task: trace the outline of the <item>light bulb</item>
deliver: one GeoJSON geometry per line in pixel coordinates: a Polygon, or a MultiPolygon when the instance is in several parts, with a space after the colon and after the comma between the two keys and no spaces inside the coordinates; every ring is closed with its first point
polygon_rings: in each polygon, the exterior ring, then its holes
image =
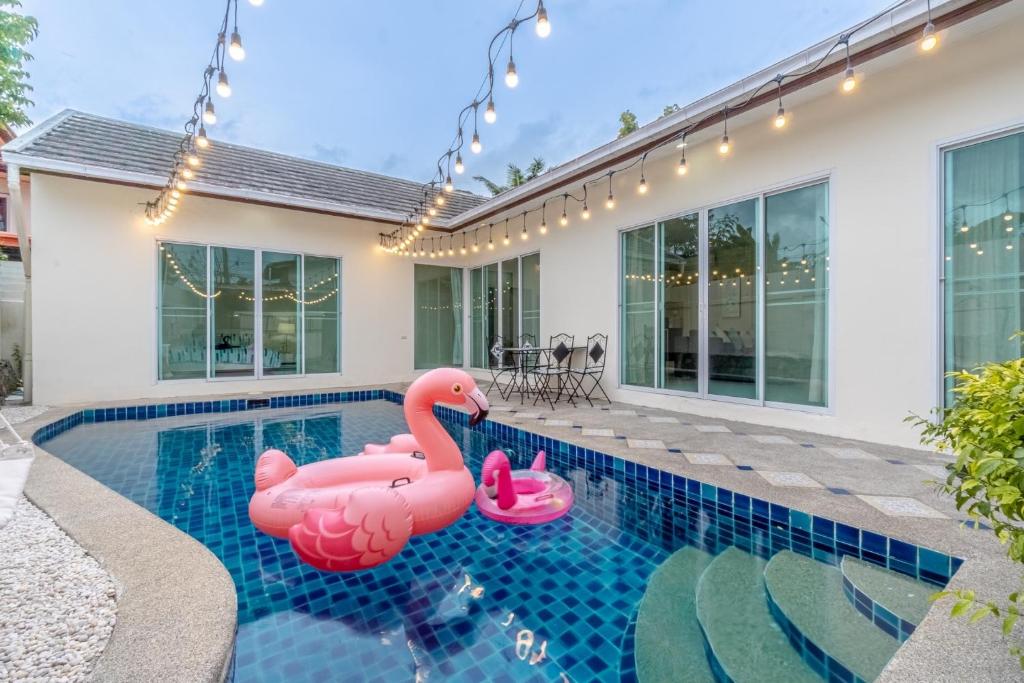
{"type": "Polygon", "coordinates": [[[208,148],[210,144],[209,140],[206,134],[205,127],[201,125],[197,134],[196,141],[195,139],[196,144],[199,148],[204,149],[208,148]]]}
{"type": "Polygon", "coordinates": [[[547,233],[548,229],[546,224],[546,220],[544,220],[539,227],[539,233],[543,235],[547,233]]]}
{"type": "Polygon", "coordinates": [[[507,236],[506,235],[503,239],[503,245],[508,246],[510,243],[510,238],[507,236]]]}
{"type": "Polygon", "coordinates": [[[171,193],[171,196],[175,198],[179,198],[181,197],[181,193],[178,189],[174,189],[171,193]]]}
{"type": "Polygon", "coordinates": [[[584,205],[581,212],[581,219],[586,220],[590,218],[590,213],[589,209],[585,203],[584,205]]]}
{"type": "Polygon", "coordinates": [[[439,194],[435,196],[435,202],[436,202],[438,206],[443,206],[445,203],[445,199],[442,194],[439,193],[439,194]]]}
{"type": "Polygon", "coordinates": [[[194,153],[190,153],[187,157],[187,162],[191,167],[196,168],[201,165],[201,161],[199,157],[194,153]]]}
{"type": "Polygon", "coordinates": [[[609,194],[606,200],[605,204],[606,208],[610,210],[615,208],[615,201],[613,195],[609,194]]]}
{"type": "Polygon", "coordinates": [[[984,254],[984,251],[980,249],[976,252],[979,256],[984,254]]]}
{"type": "Polygon", "coordinates": [[[559,220],[560,225],[563,227],[567,226],[569,222],[567,215],[565,211],[564,210],[559,220]]]}
{"type": "Polygon", "coordinates": [[[546,10],[544,7],[542,2],[538,2],[537,17],[535,28],[536,33],[540,38],[545,38],[549,36],[551,32],[551,27],[546,10]]]}
{"type": "Polygon", "coordinates": [[[222,68],[219,73],[216,89],[218,95],[224,98],[228,98],[231,96],[232,92],[226,73],[222,68]]]}
{"type": "Polygon", "coordinates": [[[205,109],[203,115],[203,121],[209,125],[214,125],[217,119],[213,102],[209,98],[206,102],[205,109]]]}
{"type": "Polygon", "coordinates": [[[1013,232],[1014,228],[1012,225],[1010,225],[1006,227],[1006,232],[1010,233],[1013,232]]]}
{"type": "Polygon", "coordinates": [[[844,93],[849,93],[855,90],[857,83],[855,72],[851,66],[845,70],[844,78],[841,84],[841,91],[844,93]]]}
{"type": "Polygon", "coordinates": [[[1013,214],[1008,209],[1005,214],[1003,216],[1003,220],[1008,222],[1013,220],[1013,214]]]}
{"type": "Polygon", "coordinates": [[[521,233],[521,239],[525,241],[526,240],[528,239],[528,234],[526,230],[525,225],[521,233]]]}
{"type": "Polygon", "coordinates": [[[1014,248],[1012,244],[1007,244],[1005,248],[1007,249],[1005,250],[1011,250],[1014,248]]]}
{"type": "Polygon", "coordinates": [[[774,120],[774,126],[778,129],[784,128],[787,122],[786,117],[785,110],[780,106],[777,111],[776,116],[774,120]]]}
{"type": "Polygon", "coordinates": [[[485,122],[492,124],[496,122],[497,116],[495,106],[492,98],[489,98],[487,106],[485,110],[484,117],[485,122]]]}
{"type": "Polygon", "coordinates": [[[436,208],[432,206],[428,208],[428,214],[431,216],[436,216],[437,212],[436,208]]]}
{"type": "Polygon", "coordinates": [[[969,246],[970,249],[976,249],[978,245],[976,244],[978,243],[971,243],[969,246]]]}
{"type": "Polygon", "coordinates": [[[240,34],[236,31],[234,31],[231,36],[228,51],[229,55],[236,61],[243,61],[246,53],[241,41],[240,34]]]}
{"type": "Polygon", "coordinates": [[[467,251],[468,250],[464,247],[461,247],[460,250],[460,255],[466,255],[467,251]]]}
{"type": "Polygon", "coordinates": [[[475,154],[479,154],[482,150],[482,145],[479,138],[478,133],[474,132],[471,144],[471,151],[475,154]]]}
{"type": "Polygon", "coordinates": [[[449,247],[448,251],[448,255],[450,256],[454,255],[454,249],[451,247],[449,247]]]}
{"type": "Polygon", "coordinates": [[[195,176],[191,169],[186,167],[182,169],[181,174],[186,179],[191,179],[195,176]]]}
{"type": "Polygon", "coordinates": [[[479,247],[477,244],[473,244],[471,248],[474,253],[476,253],[479,251],[479,247]]]}
{"type": "Polygon", "coordinates": [[[969,231],[970,229],[969,225],[965,222],[961,225],[960,229],[960,233],[965,233],[969,231]]]}
{"type": "Polygon", "coordinates": [[[454,169],[457,174],[463,174],[465,169],[462,159],[460,154],[457,154],[455,163],[454,165],[454,169]]]}
{"type": "Polygon", "coordinates": [[[449,193],[453,192],[454,188],[452,180],[450,176],[447,176],[445,181],[444,190],[445,192],[449,193]]]}
{"type": "Polygon", "coordinates": [[[487,245],[488,250],[494,250],[495,246],[492,240],[489,239],[488,246],[487,245]]]}
{"type": "Polygon", "coordinates": [[[422,223],[422,221],[419,221],[415,227],[417,233],[421,233],[424,229],[424,227],[422,223]]]}
{"type": "Polygon", "coordinates": [[[933,24],[930,20],[925,26],[923,31],[922,38],[919,44],[922,51],[928,52],[934,49],[938,44],[938,38],[933,24]]]}
{"type": "Polygon", "coordinates": [[[684,155],[682,155],[680,159],[679,165],[677,167],[677,174],[684,177],[688,172],[688,166],[684,155]]]}
{"type": "Polygon", "coordinates": [[[175,186],[177,190],[182,192],[186,190],[187,188],[187,183],[182,180],[177,180],[175,186]]]}
{"type": "Polygon", "coordinates": [[[720,142],[719,148],[718,152],[722,155],[726,155],[730,152],[731,146],[729,138],[727,134],[724,134],[720,142]]]}
{"type": "Polygon", "coordinates": [[[641,177],[638,187],[638,194],[646,194],[648,190],[648,186],[647,186],[645,178],[641,177]]]}
{"type": "Polygon", "coordinates": [[[505,76],[505,83],[507,87],[514,88],[518,85],[519,79],[514,61],[510,56],[505,76]]]}

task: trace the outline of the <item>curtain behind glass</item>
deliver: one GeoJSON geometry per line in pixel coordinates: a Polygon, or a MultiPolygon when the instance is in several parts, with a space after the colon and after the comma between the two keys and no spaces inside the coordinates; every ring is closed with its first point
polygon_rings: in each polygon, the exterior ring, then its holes
{"type": "Polygon", "coordinates": [[[653,225],[622,233],[622,273],[621,366],[622,370],[621,383],[628,385],[654,387],[655,374],[655,227],[653,225]]]}
{"type": "MultiPolygon", "coordinates": [[[[517,346],[521,343],[519,324],[519,282],[518,259],[509,259],[501,263],[501,311],[502,333],[508,346],[517,346]]],[[[534,339],[534,346],[540,341],[534,339]]]]}
{"type": "Polygon", "coordinates": [[[751,199],[708,210],[708,336],[708,394],[757,399],[757,287],[755,279],[758,255],[759,224],[758,220],[759,200],[751,199]]]}
{"type": "Polygon", "coordinates": [[[470,294],[471,300],[470,323],[471,327],[470,350],[470,366],[476,368],[485,368],[487,342],[485,338],[483,268],[470,269],[470,294]]]}
{"type": "Polygon", "coordinates": [[[312,256],[305,256],[303,269],[304,279],[304,328],[305,364],[306,374],[340,372],[340,337],[339,333],[340,279],[340,264],[338,259],[312,256]]]}
{"type": "MultiPolygon", "coordinates": [[[[1024,183],[1024,132],[945,152],[945,176],[945,370],[950,371],[974,368],[986,362],[999,362],[1020,357],[1020,342],[1009,337],[1021,328],[1024,315],[1024,263],[1021,250],[1022,187],[1024,183]]],[[[951,403],[951,381],[946,379],[947,405],[951,403]]]]}
{"type": "Polygon", "coordinates": [[[659,258],[662,264],[659,284],[661,288],[663,356],[661,386],[667,389],[698,392],[699,322],[699,214],[692,214],[664,222],[660,225],[661,245],[659,258]]]}
{"type": "Polygon", "coordinates": [[[461,322],[456,326],[455,315],[461,316],[462,305],[461,296],[461,269],[438,266],[415,264],[414,269],[414,363],[415,369],[429,369],[462,365],[461,344],[461,322]],[[457,279],[459,283],[457,290],[454,283],[457,279]],[[456,356],[456,344],[459,348],[456,356]]]}
{"type": "Polygon", "coordinates": [[[212,247],[212,289],[216,296],[211,299],[213,362],[211,368],[211,377],[254,377],[255,367],[255,254],[254,250],[212,247]]]}
{"type": "Polygon", "coordinates": [[[765,197],[765,400],[812,406],[825,406],[827,402],[828,334],[828,183],[823,183],[765,197]]]}
{"type": "Polygon", "coordinates": [[[524,334],[531,334],[540,346],[545,346],[548,340],[540,340],[540,253],[535,253],[521,257],[522,316],[522,330],[524,334]]]}
{"type": "Polygon", "coordinates": [[[263,375],[283,375],[298,374],[301,370],[302,343],[300,337],[301,290],[300,283],[301,256],[296,254],[262,252],[262,271],[263,375]]]}
{"type": "Polygon", "coordinates": [[[159,379],[164,380],[194,378],[205,378],[207,374],[207,248],[203,246],[165,242],[159,245],[160,254],[159,277],[159,379]]]}

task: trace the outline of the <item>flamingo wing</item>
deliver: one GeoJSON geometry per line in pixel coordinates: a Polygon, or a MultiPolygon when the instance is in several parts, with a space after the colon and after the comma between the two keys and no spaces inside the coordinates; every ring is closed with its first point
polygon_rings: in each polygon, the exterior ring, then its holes
{"type": "Polygon", "coordinates": [[[388,488],[363,488],[352,492],[344,508],[336,510],[315,508],[306,511],[301,522],[292,526],[288,534],[293,549],[304,562],[324,571],[352,571],[372,568],[389,560],[400,552],[412,534],[413,518],[408,504],[395,490],[388,488]]]}
{"type": "Polygon", "coordinates": [[[411,434],[400,434],[392,437],[388,444],[366,444],[361,454],[411,453],[422,450],[416,438],[411,434]]]}

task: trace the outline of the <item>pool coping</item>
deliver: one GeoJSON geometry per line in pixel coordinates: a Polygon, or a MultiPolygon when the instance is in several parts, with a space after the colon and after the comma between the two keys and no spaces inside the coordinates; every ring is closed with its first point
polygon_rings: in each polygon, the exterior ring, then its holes
{"type": "MultiPolygon", "coordinates": [[[[909,640],[901,646],[878,680],[883,681],[930,681],[947,679],[951,676],[984,680],[1020,676],[1020,670],[1006,651],[1006,645],[995,622],[967,626],[963,620],[951,621],[941,607],[930,611],[909,640]]],[[[304,407],[383,399],[401,404],[404,387],[382,388],[355,388],[343,391],[300,394],[293,392],[268,393],[260,396],[210,397],[167,403],[141,401],[132,407],[117,401],[88,408],[53,410],[23,424],[33,424],[32,439],[41,443],[79,424],[112,420],[146,420],[166,416],[250,411],[268,408],[304,407]]],[[[937,542],[934,536],[923,547],[932,548],[964,560],[952,573],[949,587],[972,587],[981,598],[997,599],[1015,588],[1015,579],[1008,577],[1005,570],[1012,566],[1000,552],[993,553],[990,547],[952,542],[937,542]]],[[[108,494],[135,508],[199,548],[216,567],[227,580],[231,607],[231,629],[220,631],[220,641],[228,633],[227,646],[213,649],[225,654],[219,676],[226,674],[234,635],[235,605],[234,586],[219,560],[199,542],[51,455],[37,445],[37,450],[60,465],[104,490],[108,494]]],[[[493,414],[483,427],[498,437],[531,439],[536,443],[556,442],[611,460],[619,460],[635,471],[642,467],[634,458],[592,451],[563,438],[546,436],[500,420],[502,416],[493,414]]],[[[745,497],[763,499],[773,508],[785,508],[770,501],[776,491],[760,490],[745,497]]],[[[903,537],[917,536],[916,519],[901,529],[903,537]]],[[[656,470],[663,476],[692,480],[689,475],[674,475],[661,467],[642,468],[656,470]]],[[[440,408],[449,417],[464,417],[464,412],[455,409],[440,408]]],[[[830,511],[811,513],[841,520],[843,515],[830,511]]],[[[858,520],[849,523],[867,531],[870,525],[858,520]]],[[[175,646],[173,658],[180,658],[181,650],[175,646]]],[[[186,680],[220,680],[206,676],[186,680]]],[[[893,536],[891,529],[879,529],[887,536],[893,536]]],[[[710,489],[725,488],[705,483],[710,489]]],[[[49,514],[53,515],[47,506],[39,505],[49,514]]],[[[900,520],[887,520],[900,527],[900,520]]],[[[81,543],[92,553],[90,544],[81,543]]],[[[54,517],[63,528],[65,523],[54,517]]],[[[66,528],[71,536],[83,542],[66,528]]]]}

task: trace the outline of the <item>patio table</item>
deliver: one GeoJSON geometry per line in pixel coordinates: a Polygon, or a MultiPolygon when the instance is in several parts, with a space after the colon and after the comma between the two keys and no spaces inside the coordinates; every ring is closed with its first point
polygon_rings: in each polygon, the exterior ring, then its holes
{"type": "MultiPolygon", "coordinates": [[[[533,393],[528,382],[529,354],[543,355],[550,358],[554,348],[527,346],[525,347],[505,347],[503,351],[512,355],[512,364],[515,369],[510,384],[509,396],[513,392],[519,393],[521,400],[521,405],[523,405],[527,396],[533,393]]],[[[571,368],[574,354],[578,351],[585,351],[587,347],[583,345],[577,346],[568,347],[569,353],[566,367],[571,368]]],[[[560,390],[564,387],[560,384],[560,390]]]]}

